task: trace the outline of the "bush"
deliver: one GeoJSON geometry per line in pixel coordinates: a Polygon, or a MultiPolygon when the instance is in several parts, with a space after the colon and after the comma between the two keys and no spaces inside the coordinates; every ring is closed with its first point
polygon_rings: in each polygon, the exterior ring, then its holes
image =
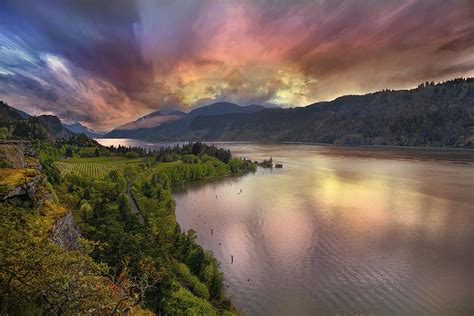
{"type": "Polygon", "coordinates": [[[187,164],[194,164],[199,163],[199,158],[197,156],[193,155],[183,155],[181,158],[182,161],[187,164]]]}
{"type": "Polygon", "coordinates": [[[127,152],[125,155],[126,158],[129,159],[135,159],[139,157],[139,154],[135,152],[127,152]]]}
{"type": "Polygon", "coordinates": [[[13,165],[8,161],[1,161],[0,164],[0,168],[13,168],[13,165]]]}
{"type": "Polygon", "coordinates": [[[60,172],[59,172],[58,168],[54,165],[52,160],[48,159],[40,159],[40,163],[43,169],[43,173],[45,173],[49,182],[53,184],[60,184],[61,180],[60,172]]]}
{"type": "Polygon", "coordinates": [[[209,299],[209,291],[205,284],[202,283],[196,276],[192,275],[190,270],[186,265],[182,263],[178,263],[175,270],[181,281],[183,285],[190,290],[196,295],[205,299],[209,299]]]}

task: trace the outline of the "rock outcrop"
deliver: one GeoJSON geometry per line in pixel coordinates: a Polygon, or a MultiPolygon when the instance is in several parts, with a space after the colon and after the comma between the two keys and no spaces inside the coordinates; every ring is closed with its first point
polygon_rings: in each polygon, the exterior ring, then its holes
{"type": "Polygon", "coordinates": [[[64,250],[69,251],[76,250],[80,249],[79,239],[81,236],[78,228],[74,221],[74,219],[71,212],[68,212],[66,215],[58,219],[55,223],[52,228],[51,237],[52,241],[64,250]]]}
{"type": "Polygon", "coordinates": [[[64,213],[64,208],[59,205],[53,189],[48,185],[46,176],[42,172],[42,167],[38,158],[38,154],[29,142],[23,141],[5,141],[0,143],[0,161],[3,165],[0,169],[0,203],[11,203],[11,200],[18,199],[30,203],[33,210],[37,210],[41,214],[45,216],[45,220],[53,224],[51,232],[51,239],[63,249],[68,251],[72,250],[76,250],[80,248],[79,240],[80,234],[78,227],[75,223],[71,212],[64,213]]]}
{"type": "Polygon", "coordinates": [[[37,199],[36,194],[41,188],[45,186],[46,181],[46,177],[41,173],[42,167],[39,161],[37,153],[30,143],[26,141],[2,141],[0,144],[0,199],[5,200],[12,197],[26,195],[35,203],[37,199]]]}

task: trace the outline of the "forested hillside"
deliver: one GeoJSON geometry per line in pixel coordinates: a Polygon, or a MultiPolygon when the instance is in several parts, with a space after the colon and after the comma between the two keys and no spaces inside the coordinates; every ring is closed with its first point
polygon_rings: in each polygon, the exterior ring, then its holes
{"type": "Polygon", "coordinates": [[[61,123],[58,117],[50,115],[31,116],[22,111],[11,107],[2,101],[0,101],[0,139],[12,138],[14,139],[39,140],[54,139],[67,138],[71,137],[74,133],[66,129],[61,123]]]}
{"type": "Polygon", "coordinates": [[[165,140],[228,140],[317,142],[321,143],[351,145],[383,145],[472,148],[474,131],[474,79],[457,79],[438,84],[426,83],[415,89],[397,91],[387,90],[360,96],[344,96],[330,102],[322,102],[300,108],[284,109],[268,109],[253,113],[237,113],[215,116],[200,115],[194,118],[187,128],[180,130],[166,124],[140,133],[130,137],[165,140]]]}
{"type": "Polygon", "coordinates": [[[237,312],[224,290],[223,276],[215,257],[196,243],[196,233],[182,231],[176,221],[174,203],[171,193],[171,186],[178,181],[189,181],[219,175],[233,175],[255,170],[253,162],[232,157],[230,151],[199,143],[147,152],[140,148],[115,147],[105,148],[82,134],[65,140],[28,142],[21,140],[11,140],[0,144],[0,253],[0,314],[83,314],[102,315],[106,314],[173,315],[233,315],[237,312]],[[101,168],[108,169],[112,164],[114,168],[106,175],[102,172],[89,172],[101,168]],[[68,165],[68,170],[60,175],[58,166],[68,165]]]}
{"type": "MultiPolygon", "coordinates": [[[[134,129],[119,127],[104,136],[105,137],[118,138],[146,138],[150,135],[154,135],[158,133],[163,133],[168,136],[177,135],[186,131],[195,118],[201,116],[215,116],[227,114],[246,113],[255,113],[265,109],[263,106],[257,105],[239,106],[235,104],[227,102],[219,102],[212,104],[195,109],[189,112],[190,113],[176,112],[180,115],[170,115],[175,118],[170,121],[159,124],[155,124],[156,126],[151,126],[147,128],[140,128],[134,129]]],[[[134,122],[128,123],[133,124],[134,122]]]]}

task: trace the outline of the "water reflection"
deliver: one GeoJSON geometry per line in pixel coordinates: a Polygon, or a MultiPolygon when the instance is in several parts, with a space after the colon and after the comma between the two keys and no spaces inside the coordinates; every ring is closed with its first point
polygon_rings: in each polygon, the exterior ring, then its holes
{"type": "MultiPolygon", "coordinates": [[[[213,251],[221,262],[230,293],[243,313],[254,315],[299,315],[359,313],[364,314],[472,314],[472,215],[474,184],[474,158],[471,152],[464,153],[434,150],[429,151],[372,149],[345,149],[300,145],[222,144],[236,155],[261,160],[271,157],[285,165],[283,169],[267,170],[259,169],[255,174],[236,178],[223,178],[177,186],[175,190],[178,221],[184,229],[196,229],[200,245],[213,251]],[[234,264],[229,260],[234,255],[234,264]]],[[[105,145],[140,146],[152,149],[177,143],[151,143],[134,140],[98,140],[105,145]]]]}
{"type": "Polygon", "coordinates": [[[372,157],[366,153],[353,155],[343,150],[335,150],[332,155],[328,149],[311,146],[240,144],[227,145],[237,155],[260,159],[271,157],[284,164],[284,169],[264,170],[239,178],[226,178],[204,183],[192,183],[175,189],[178,220],[183,227],[196,229],[198,236],[198,242],[215,253],[222,265],[230,292],[239,307],[247,314],[288,315],[309,315],[317,313],[437,313],[446,314],[467,313],[471,312],[470,281],[472,261],[470,256],[474,169],[471,157],[454,158],[464,164],[418,156],[416,152],[391,154],[379,151],[372,157]],[[234,255],[234,264],[230,262],[230,255],[234,255]]]}

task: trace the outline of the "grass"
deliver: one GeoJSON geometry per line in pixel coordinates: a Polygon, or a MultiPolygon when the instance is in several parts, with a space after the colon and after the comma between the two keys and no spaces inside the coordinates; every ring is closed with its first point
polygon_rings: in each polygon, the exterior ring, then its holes
{"type": "Polygon", "coordinates": [[[0,194],[5,194],[14,188],[22,185],[29,181],[32,178],[37,175],[37,171],[35,169],[29,168],[13,169],[15,168],[0,168],[0,194]]]}
{"type": "Polygon", "coordinates": [[[42,213],[43,217],[41,219],[45,226],[44,227],[49,231],[51,230],[55,222],[60,218],[66,215],[68,210],[61,205],[55,203],[48,200],[46,200],[42,209],[42,213]]]}
{"type": "Polygon", "coordinates": [[[6,162],[5,163],[5,165],[8,165],[14,168],[21,168],[23,167],[23,163],[22,159],[23,155],[21,151],[15,146],[11,145],[1,144],[0,147],[0,161],[6,162]]]}
{"type": "Polygon", "coordinates": [[[156,171],[161,171],[165,170],[169,168],[172,168],[178,165],[182,164],[184,163],[180,161],[176,161],[174,162],[163,162],[158,164],[154,169],[156,171]]]}
{"type": "Polygon", "coordinates": [[[65,160],[55,162],[55,166],[60,170],[62,176],[69,173],[74,173],[80,175],[90,176],[96,178],[105,178],[112,170],[123,170],[127,166],[137,164],[143,162],[143,158],[132,159],[128,159],[121,157],[98,157],[94,158],[72,158],[65,160]]]}

